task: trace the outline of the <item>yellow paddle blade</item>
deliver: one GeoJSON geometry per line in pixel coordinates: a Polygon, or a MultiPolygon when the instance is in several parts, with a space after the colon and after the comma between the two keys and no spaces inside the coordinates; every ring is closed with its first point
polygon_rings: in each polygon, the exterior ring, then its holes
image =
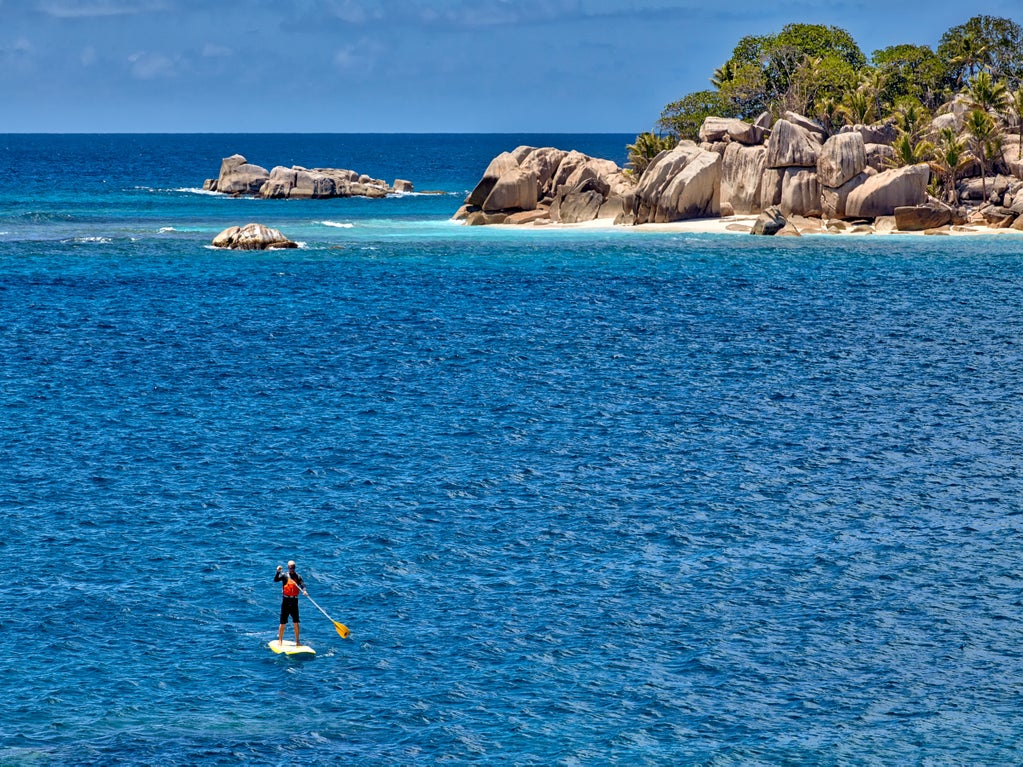
{"type": "Polygon", "coordinates": [[[332,621],[336,629],[338,634],[343,638],[348,638],[350,634],[349,629],[344,625],[338,622],[332,621]]]}

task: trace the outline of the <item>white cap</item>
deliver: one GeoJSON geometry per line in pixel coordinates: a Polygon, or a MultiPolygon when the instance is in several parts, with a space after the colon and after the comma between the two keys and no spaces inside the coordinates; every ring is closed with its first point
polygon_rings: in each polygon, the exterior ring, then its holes
{"type": "Polygon", "coordinates": [[[294,567],[295,565],[295,561],[291,560],[288,562],[288,566],[290,567],[294,567]]]}

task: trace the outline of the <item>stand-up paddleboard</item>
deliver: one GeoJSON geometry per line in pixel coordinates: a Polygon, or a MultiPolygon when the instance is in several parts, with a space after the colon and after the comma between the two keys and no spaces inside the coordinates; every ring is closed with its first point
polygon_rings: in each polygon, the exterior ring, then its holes
{"type": "Polygon", "coordinates": [[[288,656],[300,656],[311,657],[316,655],[315,650],[309,646],[305,645],[297,645],[293,640],[284,640],[282,641],[274,640],[268,643],[269,648],[276,654],[284,654],[288,656]]]}

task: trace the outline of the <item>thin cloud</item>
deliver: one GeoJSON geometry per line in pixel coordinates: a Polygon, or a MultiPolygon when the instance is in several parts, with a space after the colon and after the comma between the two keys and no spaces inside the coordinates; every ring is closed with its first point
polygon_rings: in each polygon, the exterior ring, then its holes
{"type": "Polygon", "coordinates": [[[166,9],[166,4],[160,0],[144,0],[138,3],[128,2],[124,0],[95,0],[89,3],[77,2],[73,0],[47,0],[40,2],[37,7],[40,12],[57,19],[76,19],[127,16],[154,12],[166,9]]]}
{"type": "Polygon", "coordinates": [[[128,60],[132,77],[141,80],[165,79],[173,77],[177,74],[175,60],[163,54],[148,52],[138,52],[129,56],[128,60]]]}

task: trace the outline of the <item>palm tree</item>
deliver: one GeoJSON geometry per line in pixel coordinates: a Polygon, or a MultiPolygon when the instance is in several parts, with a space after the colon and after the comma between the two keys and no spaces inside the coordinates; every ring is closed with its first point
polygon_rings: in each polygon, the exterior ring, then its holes
{"type": "Polygon", "coordinates": [[[730,59],[721,67],[715,69],[710,80],[713,87],[719,90],[726,83],[734,79],[735,73],[730,59]]]}
{"type": "Polygon", "coordinates": [[[939,134],[939,141],[933,157],[929,164],[932,169],[941,180],[945,190],[945,199],[953,205],[958,205],[958,194],[956,184],[959,175],[972,161],[972,157],[968,154],[965,143],[957,134],[953,128],[943,128],[939,134]]]}
{"type": "Polygon", "coordinates": [[[626,147],[629,159],[627,165],[627,170],[636,178],[640,177],[651,161],[663,151],[672,149],[676,144],[675,138],[671,136],[664,136],[650,132],[645,132],[636,136],[636,141],[626,147]]]}
{"type": "Polygon", "coordinates": [[[873,101],[873,112],[876,116],[880,116],[884,111],[883,96],[887,82],[887,78],[883,72],[879,69],[868,69],[861,73],[861,78],[858,89],[863,91],[867,97],[873,101]]]}
{"type": "Polygon", "coordinates": [[[899,102],[893,115],[900,130],[909,135],[913,142],[918,142],[929,126],[931,116],[919,101],[913,98],[908,98],[899,102]]]}
{"type": "Polygon", "coordinates": [[[995,80],[988,71],[981,71],[969,82],[966,92],[973,106],[991,113],[999,113],[1005,110],[1008,98],[1008,91],[1004,82],[995,80]]]}
{"type": "Polygon", "coordinates": [[[886,162],[891,167],[901,167],[923,163],[931,159],[934,153],[934,146],[931,142],[924,140],[917,140],[908,132],[900,132],[899,138],[892,145],[896,155],[886,162]]]}
{"type": "Polygon", "coordinates": [[[967,115],[964,122],[964,128],[969,137],[969,147],[973,156],[981,164],[982,194],[983,198],[987,200],[986,187],[986,174],[987,164],[997,154],[1001,147],[1001,135],[998,131],[993,118],[987,112],[980,109],[973,109],[967,115]]]}
{"type": "Polygon", "coordinates": [[[873,99],[861,89],[857,89],[846,94],[841,103],[838,110],[845,118],[849,124],[869,124],[875,116],[873,99]]]}

